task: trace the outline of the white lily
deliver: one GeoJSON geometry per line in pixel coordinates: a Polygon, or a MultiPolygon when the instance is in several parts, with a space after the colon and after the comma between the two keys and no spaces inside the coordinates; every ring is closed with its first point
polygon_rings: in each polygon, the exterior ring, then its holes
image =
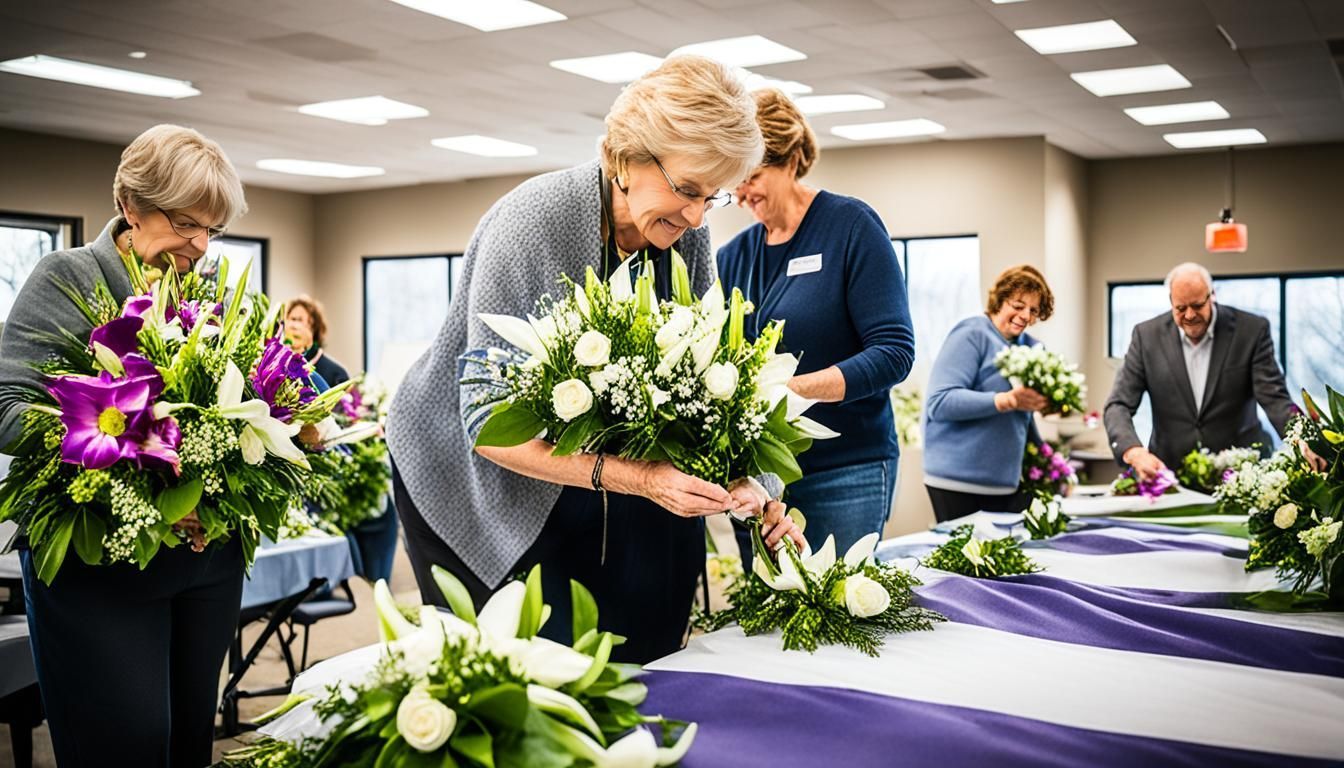
{"type": "Polygon", "coordinates": [[[828,535],[821,548],[814,554],[802,558],[804,568],[814,576],[819,578],[834,565],[836,558],[836,547],[833,535],[828,535]]]}
{"type": "Polygon", "coordinates": [[[837,432],[816,421],[804,416],[798,416],[794,421],[794,425],[806,436],[813,439],[832,439],[841,435],[837,432]]]}
{"type": "Polygon", "coordinates": [[[575,756],[588,761],[598,768],[657,768],[674,765],[683,759],[693,742],[698,729],[697,724],[691,723],[683,732],[675,745],[669,748],[658,747],[653,735],[645,728],[638,728],[604,749],[595,741],[579,730],[568,726],[562,726],[557,734],[575,756]]]}
{"type": "Polygon", "coordinates": [[[609,280],[609,284],[612,298],[615,302],[622,303],[634,300],[635,296],[630,275],[630,262],[636,257],[632,255],[620,264],[613,272],[609,280]]]}
{"type": "Polygon", "coordinates": [[[880,539],[879,533],[871,532],[854,543],[846,553],[843,559],[846,566],[852,568],[857,567],[871,558],[880,539]]]}
{"type": "MultiPolygon", "coordinates": [[[[780,574],[772,577],[761,558],[753,558],[753,573],[763,580],[769,586],[777,591],[806,590],[806,585],[803,577],[797,568],[792,557],[787,554],[782,554],[779,558],[779,564],[780,574]]],[[[809,555],[809,551],[805,549],[804,556],[809,555]]]]}
{"type": "Polygon", "coordinates": [[[379,621],[379,629],[380,639],[385,643],[405,637],[419,629],[403,615],[397,607],[386,580],[380,579],[374,584],[373,597],[379,621]]]}
{"type": "Polygon", "coordinates": [[[574,294],[575,302],[583,318],[588,319],[591,313],[591,306],[587,295],[583,286],[579,284],[575,284],[574,289],[574,294]]]}
{"type": "Polygon", "coordinates": [[[526,641],[519,640],[520,646],[510,655],[521,667],[525,677],[543,686],[550,688],[557,688],[580,679],[592,666],[594,658],[578,652],[568,646],[538,636],[526,641]]]}
{"type": "Polygon", "coordinates": [[[244,421],[245,425],[239,436],[240,448],[246,462],[258,465],[264,458],[264,453],[269,452],[306,469],[311,468],[303,452],[290,438],[298,434],[301,425],[284,423],[270,415],[270,406],[261,399],[242,400],[244,379],[241,372],[233,361],[229,360],[217,390],[217,405],[220,415],[226,418],[244,421]]]}
{"type": "Polygon", "coordinates": [[[974,537],[968,539],[961,549],[963,555],[975,566],[980,567],[985,565],[985,560],[982,549],[982,540],[974,537]]]}
{"type": "Polygon", "coordinates": [[[526,594],[526,587],[523,582],[514,580],[507,584],[494,594],[478,614],[477,625],[482,634],[494,640],[516,639],[520,621],[522,608],[526,594]]]}
{"type": "Polygon", "coordinates": [[[427,675],[431,667],[442,658],[446,636],[436,608],[422,605],[420,609],[420,617],[421,625],[417,630],[389,643],[387,648],[401,653],[403,658],[403,668],[416,678],[427,675]]]}
{"type": "Polygon", "coordinates": [[[549,356],[545,345],[533,325],[526,320],[506,315],[479,313],[478,317],[493,331],[510,344],[544,363],[549,361],[549,356]]]}
{"type": "Polygon", "coordinates": [[[595,737],[600,737],[601,730],[592,716],[576,699],[566,694],[543,685],[528,684],[527,689],[528,701],[542,711],[557,714],[566,719],[571,720],[579,724],[595,737]]]}
{"type": "Polygon", "coordinates": [[[715,353],[718,349],[721,335],[721,328],[704,328],[702,333],[691,345],[690,350],[694,364],[694,373],[698,376],[704,373],[712,363],[715,353]]]}
{"type": "Polygon", "coordinates": [[[339,445],[357,443],[376,436],[381,432],[382,428],[378,422],[357,422],[344,429],[339,429],[333,432],[323,435],[324,445],[329,448],[339,445]]]}
{"type": "Polygon", "coordinates": [[[764,364],[758,373],[756,397],[767,402],[771,409],[792,390],[787,388],[787,383],[793,376],[798,364],[797,358],[790,354],[785,353],[772,356],[764,364]]]}

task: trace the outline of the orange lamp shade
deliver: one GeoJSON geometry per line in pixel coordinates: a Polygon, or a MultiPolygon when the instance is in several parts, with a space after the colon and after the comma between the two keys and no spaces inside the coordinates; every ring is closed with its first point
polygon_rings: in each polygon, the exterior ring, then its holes
{"type": "Polygon", "coordinates": [[[1248,245],[1248,230],[1246,224],[1235,222],[1214,222],[1206,225],[1205,247],[1207,251],[1215,253],[1222,252],[1246,252],[1248,245]]]}

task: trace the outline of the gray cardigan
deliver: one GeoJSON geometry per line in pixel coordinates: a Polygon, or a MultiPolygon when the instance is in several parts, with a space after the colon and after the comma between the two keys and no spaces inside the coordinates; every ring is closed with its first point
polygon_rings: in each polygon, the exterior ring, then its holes
{"type": "MultiPolygon", "coordinates": [[[[97,281],[105,282],[116,300],[120,302],[132,293],[132,289],[113,237],[121,222],[120,217],[112,219],[93,243],[79,247],[51,253],[41,258],[19,292],[0,338],[0,391],[18,386],[41,390],[45,387],[44,376],[31,366],[47,359],[53,352],[33,337],[36,332],[52,333],[63,329],[85,338],[92,328],[86,319],[58,287],[58,283],[66,283],[87,296],[91,295],[97,281]]],[[[19,433],[24,404],[9,397],[0,397],[0,447],[8,449],[19,433]]]]}
{"type": "MultiPolygon", "coordinates": [[[[601,229],[600,164],[593,161],[574,168],[550,173],[526,181],[497,201],[481,219],[464,254],[461,290],[454,295],[444,324],[427,352],[409,369],[390,407],[386,435],[396,467],[415,506],[433,531],[446,542],[476,576],[489,585],[498,585],[539,534],[561,491],[560,485],[523,477],[476,454],[464,419],[469,401],[459,389],[459,358],[469,350],[508,346],[478,319],[478,312],[520,316],[532,311],[539,296],[556,293],[561,274],[581,281],[585,267],[601,265],[601,229]]],[[[687,263],[694,292],[706,291],[716,275],[706,228],[686,232],[675,246],[687,263]]]]}

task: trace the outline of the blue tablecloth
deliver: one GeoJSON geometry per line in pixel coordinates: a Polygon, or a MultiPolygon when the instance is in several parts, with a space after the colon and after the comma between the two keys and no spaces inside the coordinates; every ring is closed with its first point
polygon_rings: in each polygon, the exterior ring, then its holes
{"type": "Polygon", "coordinates": [[[244,582],[242,605],[243,609],[269,604],[302,591],[313,578],[325,577],[331,587],[355,575],[349,541],[344,537],[311,535],[262,546],[258,551],[249,576],[244,582]]]}

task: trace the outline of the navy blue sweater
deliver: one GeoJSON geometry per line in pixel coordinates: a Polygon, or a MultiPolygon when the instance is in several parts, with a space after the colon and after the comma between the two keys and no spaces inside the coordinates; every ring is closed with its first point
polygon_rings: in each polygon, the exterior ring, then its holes
{"type": "Polygon", "coordinates": [[[857,199],[821,191],[814,199],[793,237],[786,244],[766,245],[766,227],[758,223],[742,231],[717,252],[718,270],[727,292],[738,287],[757,309],[747,320],[747,334],[752,339],[769,320],[785,320],[782,349],[800,356],[799,374],[838,366],[845,379],[845,401],[838,403],[817,403],[806,415],[840,433],[841,437],[818,441],[798,459],[805,473],[897,457],[899,452],[888,391],[908,375],[914,359],[914,337],[902,272],[884,224],[869,206],[857,199]]]}

